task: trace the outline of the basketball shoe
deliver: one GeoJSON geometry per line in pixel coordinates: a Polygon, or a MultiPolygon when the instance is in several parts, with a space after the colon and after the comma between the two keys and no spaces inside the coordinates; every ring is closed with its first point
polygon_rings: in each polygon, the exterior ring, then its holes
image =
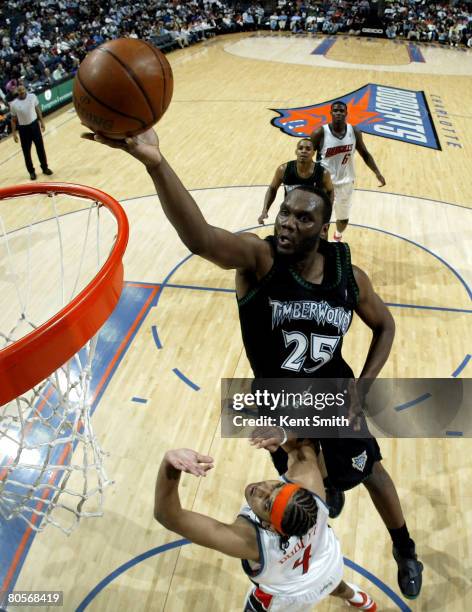
{"type": "Polygon", "coordinates": [[[333,237],[333,241],[337,242],[341,242],[342,240],[342,234],[340,234],[335,230],[333,237]]]}
{"type": "Polygon", "coordinates": [[[409,599],[416,599],[420,593],[422,585],[422,577],[423,565],[417,558],[414,548],[408,557],[402,556],[395,546],[393,546],[393,555],[398,567],[398,583],[401,591],[404,596],[409,599]]]}

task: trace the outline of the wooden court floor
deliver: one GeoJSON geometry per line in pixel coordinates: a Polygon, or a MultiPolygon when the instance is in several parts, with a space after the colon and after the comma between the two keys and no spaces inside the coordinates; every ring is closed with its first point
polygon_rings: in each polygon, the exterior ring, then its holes
{"type": "MultiPolygon", "coordinates": [[[[269,459],[242,440],[221,439],[219,427],[220,378],[249,376],[249,367],[243,351],[233,289],[233,274],[189,255],[163,215],[149,178],[138,163],[121,153],[79,139],[82,127],[70,106],[46,119],[45,145],[55,180],[88,184],[104,190],[123,202],[130,221],[130,242],[125,258],[125,279],[130,284],[142,283],[157,288],[158,302],[150,308],[111,379],[93,418],[97,436],[110,455],[105,466],[116,484],[107,491],[104,518],[85,520],[69,538],[51,527],[32,539],[24,562],[18,552],[16,590],[64,590],[64,610],[187,612],[225,612],[241,610],[248,583],[237,560],[180,541],[180,537],[161,528],[152,518],[154,480],[161,457],[168,448],[191,447],[216,457],[216,469],[205,481],[184,476],[180,493],[185,506],[230,522],[240,508],[245,483],[274,476],[269,459]],[[146,398],[147,404],[132,403],[133,396],[146,398]]],[[[404,48],[398,56],[402,71],[392,71],[394,56],[387,40],[357,45],[351,59],[348,40],[332,48],[329,65],[310,65],[306,56],[322,39],[292,41],[289,37],[226,36],[169,55],[175,78],[174,100],[158,127],[161,148],[212,224],[235,231],[256,226],[266,187],[279,163],[292,159],[296,141],[271,125],[275,108],[301,107],[328,101],[371,83],[425,92],[441,146],[441,151],[368,135],[364,139],[388,183],[381,191],[358,155],[356,160],[357,178],[351,224],[345,235],[355,263],[365,270],[396,319],[397,333],[392,354],[382,373],[382,377],[471,377],[470,319],[472,168],[472,53],[460,54],[462,75],[451,74],[451,50],[444,48],[425,58],[432,72],[407,71],[404,48]],[[454,131],[445,132],[442,122],[446,116],[454,131]]],[[[389,538],[363,486],[348,493],[345,511],[332,523],[350,565],[345,576],[371,592],[382,611],[404,610],[462,612],[469,610],[472,587],[472,463],[469,439],[381,439],[385,465],[396,482],[410,529],[425,567],[422,595],[417,601],[400,603],[389,590],[399,594],[389,538]]],[[[20,148],[10,139],[0,145],[0,186],[27,181],[20,148]]],[[[345,356],[359,373],[370,338],[357,319],[345,340],[345,356]]],[[[23,207],[1,207],[9,228],[24,224],[29,212],[23,207]]],[[[32,230],[44,246],[44,260],[54,246],[38,225],[32,230]]],[[[326,611],[343,610],[341,602],[328,600],[318,607],[326,611]]],[[[267,227],[252,230],[267,236],[275,216],[275,203],[267,227]]],[[[39,263],[35,270],[47,280],[47,268],[39,263]]]]}

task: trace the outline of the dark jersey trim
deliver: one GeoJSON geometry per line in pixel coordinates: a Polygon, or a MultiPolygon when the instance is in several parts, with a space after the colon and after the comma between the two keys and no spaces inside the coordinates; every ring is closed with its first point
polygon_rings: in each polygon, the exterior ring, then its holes
{"type": "Polygon", "coordinates": [[[257,286],[249,290],[249,291],[245,296],[241,298],[237,298],[237,304],[241,307],[247,304],[261,289],[272,277],[276,270],[276,264],[274,259],[273,267],[269,271],[259,282],[257,286]]]}
{"type": "Polygon", "coordinates": [[[249,517],[243,514],[238,514],[238,517],[241,517],[245,519],[254,526],[256,533],[260,559],[259,560],[260,566],[259,570],[253,570],[249,564],[248,560],[244,559],[241,560],[242,566],[244,571],[251,579],[257,577],[264,571],[265,567],[265,561],[264,552],[259,531],[262,527],[259,525],[249,517]]]}
{"type": "MultiPolygon", "coordinates": [[[[296,281],[304,287],[308,289],[333,289],[337,287],[340,283],[342,279],[342,268],[341,255],[338,243],[330,243],[330,245],[335,245],[336,264],[336,269],[335,278],[332,283],[326,284],[324,282],[324,278],[322,283],[318,284],[312,283],[306,280],[292,267],[289,268],[290,272],[296,281]]],[[[323,253],[322,253],[325,257],[327,256],[323,253]]]]}
{"type": "Polygon", "coordinates": [[[359,299],[360,293],[358,285],[356,281],[352,267],[350,248],[347,243],[338,243],[342,244],[345,250],[347,267],[348,278],[348,282],[355,296],[356,300],[356,307],[359,303],[359,299]]]}

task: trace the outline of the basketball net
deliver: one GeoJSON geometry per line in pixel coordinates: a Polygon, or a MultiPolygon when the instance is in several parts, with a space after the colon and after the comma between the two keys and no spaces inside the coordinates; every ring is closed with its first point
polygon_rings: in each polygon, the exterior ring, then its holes
{"type": "Polygon", "coordinates": [[[116,305],[122,286],[122,258],[127,238],[127,222],[120,205],[101,192],[80,186],[53,184],[25,186],[30,193],[19,193],[21,187],[13,188],[13,198],[0,193],[0,294],[6,306],[0,318],[0,405],[0,461],[0,516],[7,520],[15,519],[24,521],[37,532],[52,524],[68,534],[76,527],[81,518],[101,516],[104,491],[111,483],[104,466],[105,453],[95,437],[91,420],[95,397],[99,390],[94,375],[94,357],[99,335],[97,331],[116,305]],[[13,229],[11,219],[22,219],[26,222],[13,229]],[[90,312],[84,307],[88,299],[90,312]]]}

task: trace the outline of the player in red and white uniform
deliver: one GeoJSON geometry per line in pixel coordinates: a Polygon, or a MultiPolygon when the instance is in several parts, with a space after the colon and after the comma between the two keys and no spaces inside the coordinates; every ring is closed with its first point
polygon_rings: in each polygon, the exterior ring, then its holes
{"type": "MultiPolygon", "coordinates": [[[[232,525],[223,523],[204,515],[181,508],[178,492],[181,471],[204,477],[213,466],[213,459],[188,449],[167,451],[160,467],[155,490],[155,518],[167,528],[198,544],[243,560],[243,567],[253,582],[245,603],[245,612],[305,612],[328,595],[340,597],[351,607],[376,612],[376,603],[356,586],[343,582],[343,559],[338,540],[328,525],[328,509],[324,501],[324,486],[315,452],[309,441],[289,441],[282,446],[289,456],[287,473],[283,480],[272,480],[249,484],[244,491],[247,502],[232,525]]],[[[255,441],[258,446],[267,446],[259,439],[255,441]]]]}
{"type": "Polygon", "coordinates": [[[342,240],[342,233],[348,225],[354,187],[355,173],[353,156],[357,149],[366,164],[375,174],[379,182],[379,187],[383,187],[386,183],[372,156],[368,151],[363,140],[361,131],[346,122],[347,110],[346,104],[341,101],[334,101],[331,106],[331,112],[332,122],[321,127],[314,131],[311,137],[315,151],[317,151],[322,164],[330,173],[334,189],[334,207],[336,218],[336,229],[334,235],[334,240],[338,241],[342,240]]]}

